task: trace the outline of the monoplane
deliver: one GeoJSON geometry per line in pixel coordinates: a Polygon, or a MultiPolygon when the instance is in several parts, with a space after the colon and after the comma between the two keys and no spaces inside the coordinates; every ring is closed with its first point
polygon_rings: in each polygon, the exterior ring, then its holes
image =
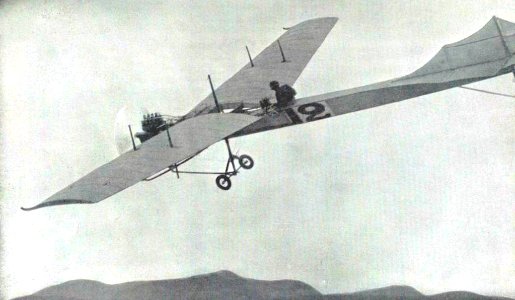
{"type": "Polygon", "coordinates": [[[226,191],[231,187],[231,179],[243,169],[252,169],[254,162],[251,156],[234,154],[230,146],[230,139],[251,134],[315,121],[429,94],[510,73],[515,74],[515,24],[494,16],[482,29],[463,40],[444,46],[429,62],[409,75],[390,80],[356,88],[296,99],[287,107],[275,108],[261,106],[264,98],[270,99],[272,103],[276,100],[274,92],[268,87],[271,80],[292,86],[338,20],[331,17],[309,20],[292,27],[285,28],[286,32],[253,59],[248,51],[249,62],[231,78],[215,89],[209,76],[211,93],[188,113],[178,117],[171,117],[157,113],[145,115],[142,121],[143,132],[134,132],[130,126],[126,130],[132,141],[132,148],[115,159],[99,167],[34,207],[21,209],[29,210],[56,205],[80,203],[97,203],[141,181],[150,181],[170,172],[178,176],[185,173],[216,175],[216,185],[226,191]],[[219,172],[183,171],[182,166],[208,147],[223,140],[228,149],[228,158],[224,170],[219,172]]]}

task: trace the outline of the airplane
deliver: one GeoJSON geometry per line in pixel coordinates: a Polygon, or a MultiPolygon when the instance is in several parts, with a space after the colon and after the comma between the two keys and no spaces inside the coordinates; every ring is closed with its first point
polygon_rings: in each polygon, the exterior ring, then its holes
{"type": "Polygon", "coordinates": [[[215,182],[220,189],[228,190],[232,187],[231,178],[242,171],[254,167],[254,161],[248,154],[236,155],[230,147],[230,139],[260,132],[316,121],[425,95],[510,73],[515,76],[515,24],[494,16],[483,28],[463,40],[446,45],[426,64],[412,73],[401,77],[361,87],[295,99],[285,107],[270,105],[270,100],[277,100],[269,85],[270,81],[277,81],[284,85],[293,86],[305,67],[337,22],[338,18],[328,17],[308,20],[291,27],[285,28],[286,32],[253,59],[247,49],[249,62],[232,77],[215,89],[209,76],[211,93],[190,111],[186,115],[175,117],[155,113],[144,116],[142,122],[143,132],[133,133],[130,124],[128,130],[133,147],[113,160],[101,166],[50,197],[38,205],[22,209],[26,211],[56,205],[97,203],[141,181],[150,181],[170,172],[177,175],[186,173],[217,175],[215,182]],[[226,144],[228,157],[224,172],[181,171],[180,167],[212,145],[223,140],[226,144]],[[136,146],[135,138],[142,142],[136,146]]]}

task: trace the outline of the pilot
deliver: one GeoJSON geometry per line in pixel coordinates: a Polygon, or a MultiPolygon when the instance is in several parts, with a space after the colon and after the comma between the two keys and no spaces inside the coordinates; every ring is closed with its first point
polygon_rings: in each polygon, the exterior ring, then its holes
{"type": "Polygon", "coordinates": [[[280,86],[278,82],[276,81],[271,81],[270,84],[270,88],[275,91],[277,102],[277,106],[278,108],[282,108],[287,106],[293,104],[293,103],[295,99],[296,91],[291,87],[287,84],[280,86]]]}

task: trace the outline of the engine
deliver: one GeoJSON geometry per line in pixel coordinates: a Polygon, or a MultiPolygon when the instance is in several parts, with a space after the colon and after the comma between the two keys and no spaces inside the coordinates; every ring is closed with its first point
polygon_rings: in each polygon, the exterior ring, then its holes
{"type": "Polygon", "coordinates": [[[185,116],[177,116],[163,115],[157,112],[156,113],[148,114],[143,115],[143,119],[141,122],[143,132],[139,132],[134,135],[140,140],[141,144],[142,143],[163,131],[167,129],[184,120],[185,116]]]}
{"type": "Polygon", "coordinates": [[[157,113],[147,114],[143,116],[143,120],[141,121],[143,132],[139,132],[134,135],[140,140],[141,144],[142,143],[166,129],[168,125],[164,118],[160,113],[156,112],[157,113]]]}

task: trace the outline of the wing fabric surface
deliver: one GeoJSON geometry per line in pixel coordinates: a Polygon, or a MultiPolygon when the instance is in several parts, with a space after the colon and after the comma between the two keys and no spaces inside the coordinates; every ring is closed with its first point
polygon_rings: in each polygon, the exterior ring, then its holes
{"type": "MultiPolygon", "coordinates": [[[[274,92],[270,90],[269,81],[276,80],[283,84],[293,85],[337,21],[337,18],[320,18],[303,22],[289,29],[276,41],[269,46],[253,59],[254,68],[249,63],[228,80],[215,90],[219,103],[223,109],[234,108],[243,105],[250,108],[259,107],[259,102],[263,97],[275,98],[274,92]],[[278,42],[279,41],[287,62],[283,62],[278,42]]],[[[186,115],[189,117],[215,111],[215,105],[211,94],[186,115]]]]}
{"type": "Polygon", "coordinates": [[[236,131],[256,121],[259,118],[240,114],[209,114],[186,120],[170,128],[169,131],[173,145],[173,149],[169,144],[167,133],[163,132],[143,143],[138,151],[129,151],[110,162],[98,168],[52,196],[40,204],[24,210],[30,210],[47,206],[80,203],[95,203],[105,199],[151,176],[175,163],[179,162],[194,155],[236,131]]]}

